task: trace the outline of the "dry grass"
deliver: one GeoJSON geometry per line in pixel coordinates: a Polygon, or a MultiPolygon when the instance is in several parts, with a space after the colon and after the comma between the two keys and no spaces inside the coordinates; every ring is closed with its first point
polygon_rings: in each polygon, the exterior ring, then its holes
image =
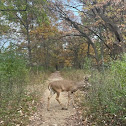
{"type": "Polygon", "coordinates": [[[46,86],[45,82],[48,77],[50,74],[50,72],[39,72],[38,74],[34,73],[28,74],[30,75],[26,86],[24,88],[22,94],[18,96],[18,94],[14,95],[11,100],[10,98],[12,97],[5,98],[3,99],[1,104],[0,105],[0,125],[3,126],[9,126],[14,125],[12,126],[22,125],[26,125],[28,124],[30,115],[32,115],[36,110],[36,106],[37,108],[38,101],[41,97],[46,86]]]}
{"type": "Polygon", "coordinates": [[[70,69],[68,70],[66,69],[61,71],[62,76],[66,79],[77,81],[83,80],[84,75],[88,73],[83,71],[85,70],[70,69]]]}
{"type": "Polygon", "coordinates": [[[47,79],[50,74],[50,72],[40,72],[37,74],[31,73],[30,77],[30,81],[28,85],[27,86],[28,93],[35,93],[33,94],[37,96],[37,97],[41,96],[47,85],[46,86],[46,81],[47,79]]]}

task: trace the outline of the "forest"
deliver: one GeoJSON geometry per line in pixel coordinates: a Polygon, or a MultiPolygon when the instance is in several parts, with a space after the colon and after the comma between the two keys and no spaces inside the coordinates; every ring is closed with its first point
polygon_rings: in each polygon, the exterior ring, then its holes
{"type": "MultiPolygon", "coordinates": [[[[44,96],[44,93],[47,88],[47,81],[50,76],[57,71],[59,71],[62,77],[68,80],[79,81],[83,79],[84,75],[90,74],[89,82],[91,86],[89,89],[83,92],[79,91],[75,94],[75,102],[78,107],[77,111],[80,111],[79,119],[75,119],[79,126],[122,126],[126,125],[126,0],[52,0],[0,0],[0,126],[30,126],[30,118],[38,109],[40,103],[40,99],[44,96]]],[[[66,124],[61,124],[61,126],[67,126],[66,124]]],[[[39,126],[36,122],[35,126],[39,126]]],[[[70,125],[74,126],[75,123],[70,125]]]]}

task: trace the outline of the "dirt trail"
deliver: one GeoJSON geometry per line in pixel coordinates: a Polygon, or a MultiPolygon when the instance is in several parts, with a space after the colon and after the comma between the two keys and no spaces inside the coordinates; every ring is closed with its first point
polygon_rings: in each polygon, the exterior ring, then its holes
{"type": "MultiPolygon", "coordinates": [[[[47,111],[47,98],[49,95],[49,91],[47,88],[44,93],[43,97],[40,104],[37,109],[38,109],[36,113],[32,116],[30,120],[31,120],[31,124],[30,122],[29,126],[68,126],[67,121],[68,120],[70,119],[68,118],[72,116],[75,115],[76,111],[75,110],[71,105],[68,110],[61,110],[61,107],[55,99],[56,95],[53,96],[50,101],[50,111],[47,111]]],[[[59,72],[55,72],[54,74],[53,72],[47,81],[47,83],[52,82],[50,81],[61,80],[63,79],[60,74],[59,72]]],[[[67,103],[68,97],[67,99],[67,94],[68,93],[64,92],[62,94],[61,92],[60,101],[64,104],[62,105],[66,105],[67,103]]],[[[74,126],[71,124],[69,124],[69,126],[74,126]]]]}

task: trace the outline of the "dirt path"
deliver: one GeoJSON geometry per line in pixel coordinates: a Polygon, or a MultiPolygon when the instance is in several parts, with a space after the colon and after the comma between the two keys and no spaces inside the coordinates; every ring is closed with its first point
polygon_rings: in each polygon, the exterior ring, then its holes
{"type": "MultiPolygon", "coordinates": [[[[38,105],[37,111],[31,118],[31,124],[30,122],[29,126],[74,126],[71,124],[68,125],[68,122],[67,122],[71,116],[72,117],[76,112],[75,110],[71,105],[68,110],[61,110],[61,108],[57,101],[55,99],[56,95],[53,96],[50,101],[50,111],[47,111],[47,98],[49,95],[49,91],[47,88],[44,93],[44,95],[41,101],[39,107],[38,105]]],[[[50,81],[61,80],[63,79],[60,74],[59,72],[55,72],[54,74],[53,72],[47,81],[47,83],[52,82],[50,81]]],[[[67,103],[67,93],[65,92],[63,93],[61,93],[60,100],[65,106],[67,103]]]]}

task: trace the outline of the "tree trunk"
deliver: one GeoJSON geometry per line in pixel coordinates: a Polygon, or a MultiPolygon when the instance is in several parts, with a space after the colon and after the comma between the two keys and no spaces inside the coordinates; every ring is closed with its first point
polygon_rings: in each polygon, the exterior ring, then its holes
{"type": "Polygon", "coordinates": [[[29,30],[28,17],[26,17],[26,30],[27,34],[26,32],[27,36],[27,38],[28,46],[27,44],[28,48],[28,53],[29,61],[29,65],[32,65],[32,57],[31,48],[31,44],[30,37],[29,30]]]}
{"type": "Polygon", "coordinates": [[[27,30],[27,35],[28,47],[28,54],[29,60],[29,64],[32,65],[32,58],[31,47],[30,43],[31,45],[30,37],[28,29],[27,30]]]}

